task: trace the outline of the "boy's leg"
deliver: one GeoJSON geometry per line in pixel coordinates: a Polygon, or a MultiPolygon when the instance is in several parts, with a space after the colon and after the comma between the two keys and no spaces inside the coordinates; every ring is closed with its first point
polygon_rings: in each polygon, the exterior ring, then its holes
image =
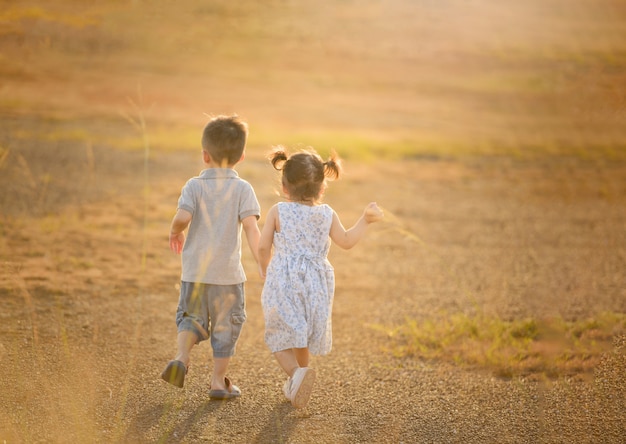
{"type": "Polygon", "coordinates": [[[210,338],[213,351],[213,371],[211,379],[209,397],[213,399],[226,399],[238,396],[242,393],[239,388],[231,383],[226,374],[230,360],[235,351],[235,347],[246,319],[244,285],[242,283],[231,285],[211,285],[209,295],[208,303],[210,323],[210,338]]]}
{"type": "Polygon", "coordinates": [[[208,317],[205,309],[204,296],[206,285],[192,282],[181,281],[179,301],[176,313],[176,323],[178,332],[177,339],[177,351],[174,360],[170,361],[161,375],[162,379],[178,387],[182,388],[184,384],[184,380],[189,366],[190,358],[190,353],[194,345],[208,337],[204,325],[208,325],[208,317]]]}
{"type": "Polygon", "coordinates": [[[189,366],[190,354],[193,345],[197,343],[198,339],[197,335],[193,332],[183,330],[178,333],[177,340],[177,353],[175,359],[169,362],[161,374],[161,378],[167,382],[180,388],[183,387],[186,374],[189,366]]]}
{"type": "Polygon", "coordinates": [[[179,301],[176,314],[176,323],[178,331],[177,340],[177,353],[174,360],[182,362],[187,368],[189,365],[190,357],[190,353],[194,345],[208,338],[208,335],[203,324],[208,325],[208,318],[205,313],[204,294],[207,285],[191,282],[181,281],[179,301]]]}
{"type": "Polygon", "coordinates": [[[181,361],[187,368],[189,365],[190,357],[190,353],[194,345],[198,342],[198,338],[196,334],[192,331],[179,331],[177,338],[177,352],[175,360],[181,361]]]}
{"type": "Polygon", "coordinates": [[[228,379],[225,375],[229,364],[230,358],[214,358],[214,369],[209,392],[209,398],[213,400],[223,400],[235,398],[241,396],[241,390],[228,379]]]}
{"type": "Polygon", "coordinates": [[[211,390],[226,390],[225,382],[226,374],[230,359],[231,358],[214,358],[214,365],[212,377],[210,385],[211,390]]]}

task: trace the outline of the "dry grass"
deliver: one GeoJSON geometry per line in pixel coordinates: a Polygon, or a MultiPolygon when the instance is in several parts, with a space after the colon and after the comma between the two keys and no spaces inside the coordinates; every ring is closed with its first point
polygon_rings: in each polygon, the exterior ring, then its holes
{"type": "Polygon", "coordinates": [[[401,325],[393,328],[375,327],[392,337],[397,345],[392,349],[395,356],[420,358],[429,361],[444,361],[467,368],[487,370],[500,377],[557,378],[574,375],[591,374],[598,365],[604,354],[613,348],[613,338],[626,335],[626,315],[618,313],[602,313],[596,317],[567,322],[561,318],[505,320],[494,316],[441,313],[437,316],[419,321],[412,319],[401,325]]]}

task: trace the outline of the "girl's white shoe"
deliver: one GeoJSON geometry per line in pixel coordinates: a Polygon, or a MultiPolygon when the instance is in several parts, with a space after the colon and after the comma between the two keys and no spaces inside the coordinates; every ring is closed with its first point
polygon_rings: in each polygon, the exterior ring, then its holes
{"type": "Polygon", "coordinates": [[[297,368],[294,375],[287,380],[283,387],[283,391],[285,395],[291,402],[295,408],[302,408],[307,405],[311,395],[316,376],[315,370],[307,367],[297,368]]]}

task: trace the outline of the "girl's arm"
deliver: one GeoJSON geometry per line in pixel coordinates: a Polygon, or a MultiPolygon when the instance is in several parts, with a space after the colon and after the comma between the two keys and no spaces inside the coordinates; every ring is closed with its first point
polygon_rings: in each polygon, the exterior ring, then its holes
{"type": "Polygon", "coordinates": [[[189,224],[192,218],[192,214],[186,210],[178,209],[171,223],[169,241],[170,249],[177,254],[181,254],[185,241],[185,236],[184,231],[189,224]]]}
{"type": "Polygon", "coordinates": [[[277,207],[275,204],[267,214],[265,223],[261,231],[260,239],[258,245],[259,270],[262,278],[266,277],[266,271],[270,261],[272,253],[272,248],[274,237],[274,232],[278,230],[278,212],[277,207]]]}
{"type": "Polygon", "coordinates": [[[346,230],[342,224],[336,212],[333,213],[333,219],[330,230],[330,237],[333,242],[341,248],[346,249],[350,249],[360,241],[363,237],[369,224],[379,221],[383,218],[383,212],[377,205],[375,202],[370,202],[359,219],[350,229],[346,230]]]}

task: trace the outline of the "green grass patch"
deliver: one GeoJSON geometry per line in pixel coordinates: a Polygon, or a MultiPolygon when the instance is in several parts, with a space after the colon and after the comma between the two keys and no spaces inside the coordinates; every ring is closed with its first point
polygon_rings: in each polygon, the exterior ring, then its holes
{"type": "Polygon", "coordinates": [[[489,139],[483,138],[463,138],[438,134],[397,134],[366,133],[356,130],[334,130],[312,129],[307,131],[291,132],[283,130],[273,130],[257,127],[250,133],[249,147],[270,149],[274,145],[282,145],[295,150],[312,146],[324,157],[334,149],[342,158],[374,163],[379,160],[434,159],[442,159],[462,161],[480,158],[508,158],[520,161],[531,161],[567,158],[584,161],[626,161],[626,148],[621,142],[609,143],[595,142],[583,144],[579,142],[556,141],[549,138],[542,140],[531,141],[500,138],[489,139]]]}
{"type": "Polygon", "coordinates": [[[274,145],[282,145],[294,151],[311,147],[323,156],[327,156],[333,149],[344,159],[356,160],[368,163],[372,163],[381,160],[428,159],[450,159],[461,160],[469,157],[478,156],[507,155],[508,151],[498,151],[496,144],[484,143],[480,144],[438,136],[425,135],[421,136],[398,134],[367,133],[359,130],[333,130],[315,129],[293,132],[282,130],[273,130],[265,128],[257,128],[251,131],[249,146],[258,147],[266,147],[268,151],[274,145]]]}
{"type": "MultiPolygon", "coordinates": [[[[325,157],[334,149],[342,159],[372,164],[380,160],[399,161],[410,159],[469,161],[480,158],[506,158],[518,161],[533,161],[565,158],[583,161],[626,162],[626,147],[620,141],[594,141],[589,143],[558,141],[548,139],[531,141],[476,138],[461,138],[454,135],[437,134],[385,133],[377,131],[367,132],[349,128],[344,130],[336,129],[312,128],[292,131],[287,128],[266,126],[251,122],[247,155],[251,158],[264,157],[275,145],[283,145],[292,150],[296,150],[311,147],[325,157]]],[[[111,115],[107,114],[83,116],[64,115],[48,109],[44,114],[26,113],[23,119],[32,119],[33,125],[15,124],[4,131],[14,141],[40,141],[46,143],[75,142],[106,146],[124,151],[144,150],[142,140],[123,114],[111,115]]],[[[151,119],[149,115],[146,119],[146,133],[152,149],[165,152],[180,151],[200,151],[202,126],[184,124],[151,119]]]]}
{"type": "Polygon", "coordinates": [[[9,24],[21,24],[24,22],[42,21],[61,24],[67,26],[79,28],[96,24],[97,20],[90,14],[80,13],[81,14],[55,12],[50,9],[38,7],[22,7],[14,5],[0,11],[0,21],[9,24]]]}
{"type": "MultiPolygon", "coordinates": [[[[148,121],[146,125],[146,132],[152,148],[164,152],[189,151],[201,151],[201,142],[202,128],[180,128],[165,126],[154,126],[148,121]]],[[[109,144],[123,150],[133,151],[136,150],[143,150],[142,139],[135,134],[128,134],[123,137],[108,141],[109,144]]]]}
{"type": "Polygon", "coordinates": [[[409,319],[402,325],[392,328],[377,326],[375,328],[386,333],[392,340],[391,352],[396,356],[448,362],[462,367],[485,369],[500,377],[540,375],[552,378],[590,372],[596,367],[603,353],[611,350],[613,337],[626,334],[626,315],[617,313],[602,313],[592,318],[573,321],[567,321],[560,318],[504,320],[496,316],[441,313],[437,316],[421,320],[409,319]]]}
{"type": "Polygon", "coordinates": [[[383,154],[379,148],[381,143],[374,138],[360,134],[347,131],[315,130],[290,132],[283,130],[277,131],[270,129],[260,128],[250,132],[249,146],[262,147],[266,148],[268,152],[274,146],[281,145],[293,151],[301,149],[313,148],[324,157],[334,150],[343,158],[349,158],[367,161],[373,161],[382,154],[390,158],[393,154],[393,150],[387,150],[383,154]]]}

